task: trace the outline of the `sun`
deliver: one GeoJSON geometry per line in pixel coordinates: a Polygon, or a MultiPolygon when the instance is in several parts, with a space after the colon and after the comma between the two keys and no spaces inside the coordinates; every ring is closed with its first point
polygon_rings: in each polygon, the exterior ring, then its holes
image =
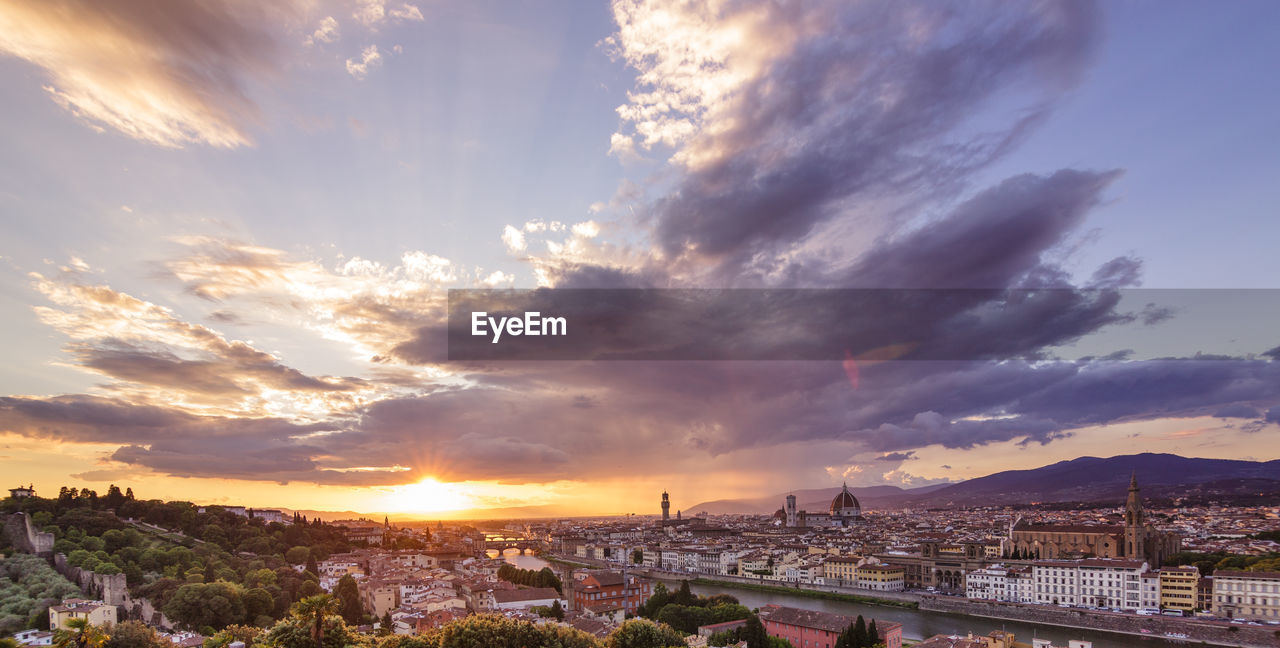
{"type": "Polygon", "coordinates": [[[419,513],[454,511],[472,508],[473,504],[470,497],[455,485],[440,482],[433,478],[425,478],[418,482],[392,487],[383,499],[384,507],[388,512],[419,513]]]}

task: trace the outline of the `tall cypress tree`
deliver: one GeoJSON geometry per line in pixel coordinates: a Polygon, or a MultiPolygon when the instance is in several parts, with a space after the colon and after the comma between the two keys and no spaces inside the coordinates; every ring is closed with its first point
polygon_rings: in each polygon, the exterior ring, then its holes
{"type": "Polygon", "coordinates": [[[862,615],[858,615],[854,625],[850,643],[852,648],[867,648],[869,645],[866,624],[862,615]]]}
{"type": "Polygon", "coordinates": [[[881,640],[875,619],[872,619],[867,630],[868,642],[868,646],[874,646],[882,641],[881,640]]]}
{"type": "Polygon", "coordinates": [[[747,641],[747,648],[769,648],[769,637],[758,616],[752,615],[748,619],[740,635],[741,639],[747,641]]]}

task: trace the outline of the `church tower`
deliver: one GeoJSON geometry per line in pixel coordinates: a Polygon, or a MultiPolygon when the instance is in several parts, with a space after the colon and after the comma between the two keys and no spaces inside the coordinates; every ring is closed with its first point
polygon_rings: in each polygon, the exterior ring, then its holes
{"type": "Polygon", "coordinates": [[[1137,484],[1135,471],[1131,478],[1124,516],[1124,538],[1125,544],[1124,557],[1133,560],[1146,560],[1146,522],[1139,488],[1137,484]]]}
{"type": "Polygon", "coordinates": [[[669,515],[670,503],[668,494],[665,490],[662,494],[661,505],[663,522],[668,522],[670,517],[669,515]]]}
{"type": "Polygon", "coordinates": [[[785,523],[787,527],[794,527],[798,526],[797,513],[797,497],[793,494],[787,494],[785,501],[785,523]]]}

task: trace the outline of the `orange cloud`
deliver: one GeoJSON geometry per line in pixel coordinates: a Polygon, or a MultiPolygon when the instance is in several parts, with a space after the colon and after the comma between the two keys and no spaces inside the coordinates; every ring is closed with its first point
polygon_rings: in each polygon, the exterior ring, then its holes
{"type": "Polygon", "coordinates": [[[196,143],[228,148],[250,144],[249,126],[258,119],[258,109],[247,93],[248,80],[272,76],[278,64],[278,39],[268,29],[291,18],[298,8],[292,4],[237,1],[217,3],[67,0],[26,1],[0,1],[0,51],[21,58],[47,71],[50,82],[45,88],[57,103],[99,130],[112,129],[137,139],[172,148],[196,143]]]}

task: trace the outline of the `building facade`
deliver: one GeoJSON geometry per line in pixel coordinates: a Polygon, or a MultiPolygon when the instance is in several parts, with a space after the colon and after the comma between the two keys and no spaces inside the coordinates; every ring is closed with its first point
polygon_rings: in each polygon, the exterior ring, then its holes
{"type": "Polygon", "coordinates": [[[1213,613],[1219,616],[1264,621],[1273,621],[1280,620],[1280,572],[1252,572],[1228,570],[1216,570],[1212,578],[1213,588],[1213,613]]]}
{"type": "Polygon", "coordinates": [[[1069,525],[1031,524],[1019,518],[1010,526],[1009,537],[1012,557],[1024,559],[1045,559],[1052,560],[1090,557],[1105,558],[1120,558],[1143,561],[1157,568],[1170,556],[1180,550],[1181,540],[1177,534],[1157,529],[1147,522],[1135,474],[1131,479],[1123,517],[1124,525],[1069,525]]]}
{"type": "Polygon", "coordinates": [[[1167,610],[1176,610],[1186,612],[1191,612],[1198,609],[1197,600],[1197,588],[1199,580],[1199,570],[1193,566],[1165,568],[1159,571],[1160,603],[1159,608],[1167,610]]]}
{"type": "Polygon", "coordinates": [[[117,606],[109,605],[100,600],[66,599],[60,605],[50,606],[49,611],[49,630],[64,629],[69,629],[68,622],[74,619],[84,619],[91,625],[98,626],[117,623],[117,606]]]}
{"type": "Polygon", "coordinates": [[[818,512],[796,511],[796,500],[794,495],[787,496],[784,508],[785,519],[787,527],[807,527],[830,528],[848,527],[853,526],[860,522],[862,518],[860,503],[850,491],[846,482],[842,487],[842,491],[834,497],[826,512],[818,512]]]}
{"type": "Polygon", "coordinates": [[[1142,575],[1150,569],[1147,563],[1138,561],[1095,559],[1070,561],[1041,561],[1032,565],[1036,603],[1046,605],[1082,606],[1134,610],[1142,607],[1142,575]]]}
{"type": "Polygon", "coordinates": [[[653,583],[646,579],[616,571],[590,571],[580,579],[573,579],[571,597],[575,610],[582,610],[601,605],[611,605],[616,606],[628,614],[634,615],[641,606],[653,595],[653,583]]]}
{"type": "MultiPolygon", "coordinates": [[[[759,608],[759,617],[768,635],[788,640],[794,648],[834,648],[841,633],[857,620],[848,616],[818,611],[786,607],[770,604],[759,608]]],[[[902,626],[896,623],[876,620],[876,624],[880,640],[886,648],[902,648],[902,626]]]]}

